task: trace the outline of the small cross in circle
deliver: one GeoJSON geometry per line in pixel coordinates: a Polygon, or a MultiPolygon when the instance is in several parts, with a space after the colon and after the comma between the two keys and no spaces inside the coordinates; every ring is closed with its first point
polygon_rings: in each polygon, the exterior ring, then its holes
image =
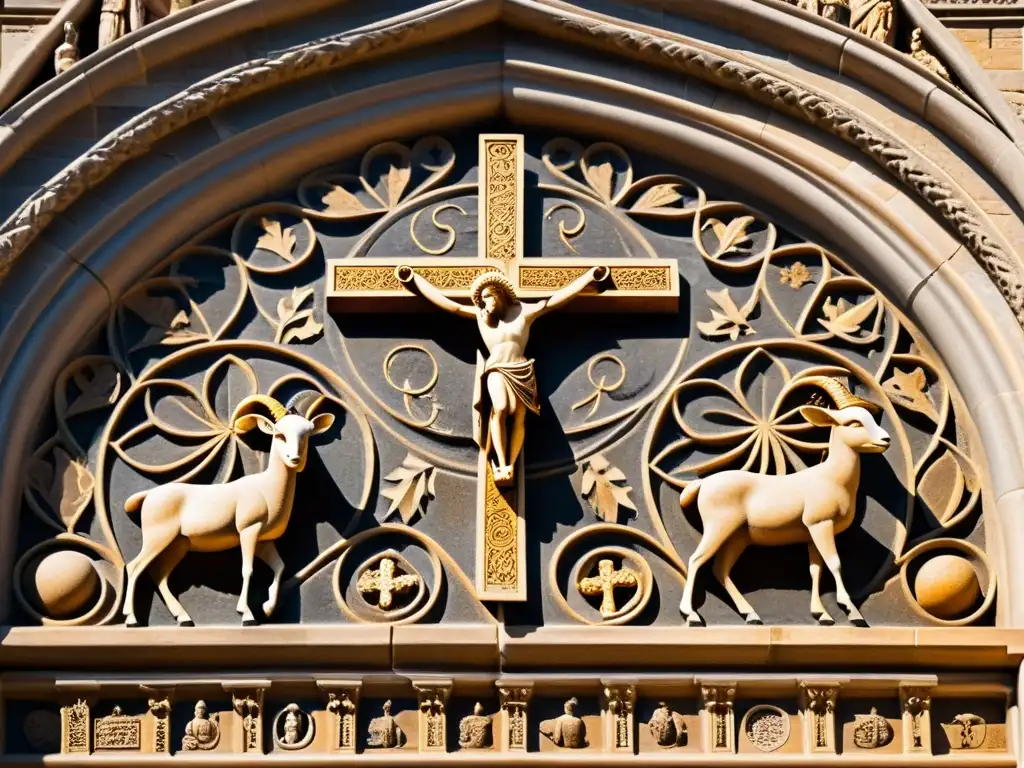
{"type": "Polygon", "coordinates": [[[394,596],[403,594],[418,586],[420,580],[418,576],[406,574],[396,576],[396,563],[390,558],[381,558],[378,570],[367,569],[359,577],[357,584],[358,591],[362,594],[378,593],[377,607],[383,610],[387,610],[391,608],[394,596]]]}
{"type": "Polygon", "coordinates": [[[579,592],[584,595],[589,596],[601,594],[603,596],[600,611],[602,617],[607,618],[614,615],[617,611],[614,595],[614,589],[622,587],[639,587],[639,575],[631,569],[626,567],[616,570],[613,561],[609,559],[601,559],[598,564],[598,575],[581,579],[578,585],[579,592]]]}

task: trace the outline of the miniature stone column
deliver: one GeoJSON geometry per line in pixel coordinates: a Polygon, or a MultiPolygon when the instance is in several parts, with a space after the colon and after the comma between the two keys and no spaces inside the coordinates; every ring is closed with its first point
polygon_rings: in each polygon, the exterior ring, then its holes
{"type": "Polygon", "coordinates": [[[241,720],[241,737],[240,749],[236,746],[237,751],[248,753],[263,754],[263,730],[261,717],[265,690],[269,687],[269,681],[250,684],[242,683],[229,686],[225,684],[225,688],[231,695],[233,709],[241,720]]]}
{"type": "Polygon", "coordinates": [[[804,752],[809,754],[818,753],[836,754],[835,722],[835,709],[840,683],[833,682],[801,681],[801,700],[804,740],[804,752]]]}
{"type": "Polygon", "coordinates": [[[601,705],[602,709],[604,752],[634,752],[634,709],[636,694],[635,685],[618,683],[611,681],[601,681],[604,687],[601,705]]]}
{"type": "Polygon", "coordinates": [[[931,686],[924,686],[912,683],[900,683],[899,688],[902,715],[903,749],[904,753],[932,754],[930,712],[931,686]]]}
{"type": "Polygon", "coordinates": [[[413,688],[417,692],[419,701],[418,738],[418,747],[420,752],[446,752],[446,708],[452,687],[452,680],[442,681],[412,681],[413,688]]]}
{"type": "Polygon", "coordinates": [[[333,716],[334,730],[332,741],[332,751],[350,754],[355,754],[357,738],[356,729],[358,706],[361,690],[361,681],[349,680],[328,681],[320,680],[317,685],[328,695],[327,711],[333,716]]]}
{"type": "Polygon", "coordinates": [[[142,750],[158,754],[171,754],[170,746],[172,737],[170,719],[175,690],[174,686],[166,687],[154,687],[143,685],[140,688],[141,693],[148,697],[148,715],[153,724],[153,734],[152,741],[142,750]]]}
{"type": "Polygon", "coordinates": [[[92,750],[91,733],[92,729],[91,706],[94,702],[100,686],[93,684],[84,684],[62,685],[58,683],[61,721],[61,754],[90,754],[92,750]]]}
{"type": "Polygon", "coordinates": [[[533,693],[533,684],[518,682],[511,686],[500,681],[496,683],[499,691],[501,711],[500,716],[500,726],[499,749],[503,752],[526,752],[527,716],[528,705],[533,693]]]}
{"type": "Polygon", "coordinates": [[[704,752],[716,753],[736,753],[734,698],[736,690],[736,683],[714,683],[702,682],[701,692],[704,704],[700,717],[704,752]]]}

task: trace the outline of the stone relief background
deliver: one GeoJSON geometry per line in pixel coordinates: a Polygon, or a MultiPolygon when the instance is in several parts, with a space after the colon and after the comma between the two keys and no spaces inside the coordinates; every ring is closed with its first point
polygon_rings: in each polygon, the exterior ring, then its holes
{"type": "MultiPolygon", "coordinates": [[[[191,240],[119,301],[101,338],[54,383],[54,419],[27,469],[16,577],[22,623],[118,623],[124,564],[142,545],[138,520],[123,511],[130,494],[169,480],[220,483],[262,469],[270,439],[257,430],[240,436],[229,422],[233,410],[246,395],[265,394],[283,401],[303,389],[321,392],[337,421],[329,432],[313,438],[280,552],[286,566],[275,622],[495,622],[499,612],[474,596],[476,448],[470,422],[477,337],[460,320],[431,312],[380,314],[325,311],[325,259],[465,257],[472,267],[477,251],[477,134],[507,127],[490,125],[448,137],[416,137],[382,145],[308,177],[274,201],[259,203],[191,240]],[[387,570],[401,580],[386,601],[380,584],[387,570]]],[[[504,606],[505,624],[616,623],[677,625],[687,560],[701,536],[692,510],[680,513],[679,496],[687,481],[718,467],[787,474],[820,461],[829,433],[806,424],[795,411],[811,392],[791,385],[803,374],[839,376],[857,394],[881,405],[893,445],[885,454],[864,456],[857,520],[837,541],[845,580],[868,624],[992,623],[995,581],[985,550],[980,470],[955,388],[926,342],[880,293],[830,251],[781,226],[768,201],[736,202],[728,187],[686,170],[600,140],[527,133],[524,228],[527,256],[581,257],[581,264],[652,255],[677,261],[682,287],[678,314],[560,313],[537,324],[527,354],[536,358],[543,411],[529,426],[526,448],[529,602],[504,606]],[[602,612],[601,559],[626,577],[602,612]]],[[[765,623],[809,623],[807,547],[748,548],[732,574],[765,623]]],[[[238,549],[188,554],[169,582],[197,624],[234,623],[241,581],[238,549]]],[[[695,607],[709,625],[744,622],[708,567],[699,574],[695,607]]],[[[140,580],[136,609],[143,624],[174,624],[147,573],[140,580]]],[[[251,601],[254,613],[270,585],[270,570],[257,563],[251,601]]],[[[823,580],[824,605],[839,623],[847,622],[828,574],[823,580]]]]}

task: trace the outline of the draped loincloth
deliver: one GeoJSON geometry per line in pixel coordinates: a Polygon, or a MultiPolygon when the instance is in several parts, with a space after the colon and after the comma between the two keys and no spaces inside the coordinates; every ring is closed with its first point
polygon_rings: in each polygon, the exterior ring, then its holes
{"type": "Polygon", "coordinates": [[[485,383],[487,376],[493,372],[501,375],[517,403],[523,406],[535,414],[539,414],[541,406],[538,394],[533,358],[516,362],[497,362],[486,365],[483,358],[478,352],[477,371],[477,378],[475,387],[473,405],[476,415],[474,426],[474,438],[479,445],[484,446],[484,438],[486,434],[483,424],[487,419],[485,397],[485,383]]]}

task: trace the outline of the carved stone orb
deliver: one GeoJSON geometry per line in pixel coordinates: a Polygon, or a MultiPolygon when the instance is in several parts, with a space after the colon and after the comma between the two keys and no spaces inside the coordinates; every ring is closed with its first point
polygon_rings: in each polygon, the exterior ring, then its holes
{"type": "Polygon", "coordinates": [[[971,562],[964,558],[955,555],[945,554],[933,558],[920,567],[914,582],[914,590],[918,603],[929,613],[940,619],[950,620],[958,618],[968,613],[980,597],[980,587],[977,574],[971,562]]]}
{"type": "Polygon", "coordinates": [[[31,578],[37,600],[42,613],[54,619],[68,619],[83,613],[95,597],[100,585],[99,576],[90,558],[79,552],[66,550],[52,553],[46,556],[39,561],[31,578]]]}

